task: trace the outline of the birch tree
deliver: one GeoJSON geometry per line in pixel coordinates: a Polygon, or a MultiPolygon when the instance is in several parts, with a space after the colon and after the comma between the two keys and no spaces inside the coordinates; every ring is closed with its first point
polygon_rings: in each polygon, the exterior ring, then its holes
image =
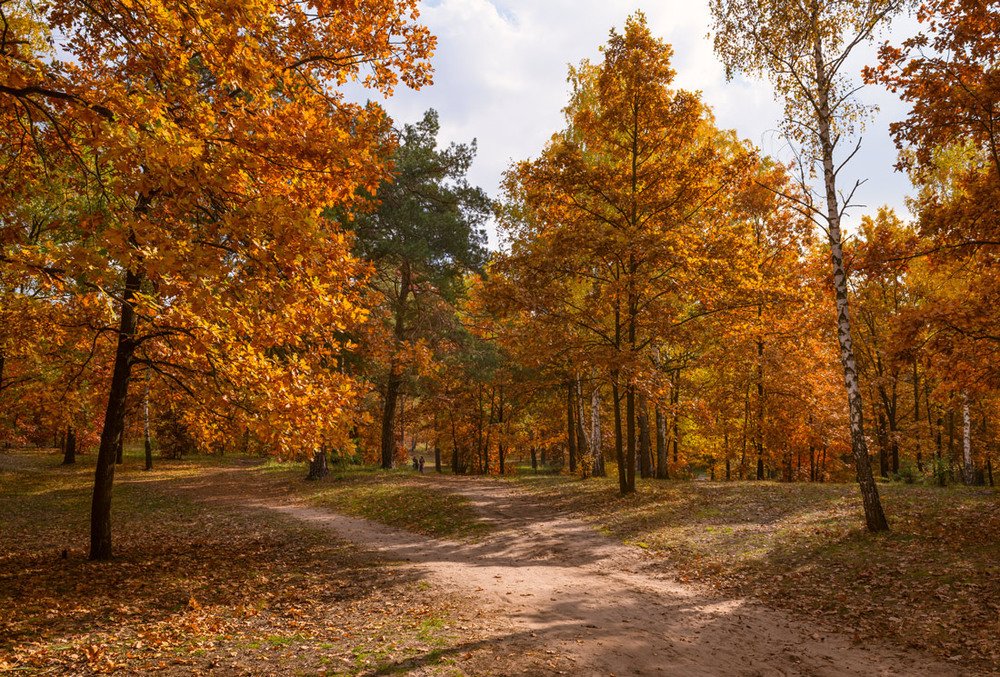
{"type": "Polygon", "coordinates": [[[822,192],[804,191],[804,197],[788,197],[826,233],[829,240],[837,316],[837,333],[849,406],[852,449],[869,531],[883,531],[889,528],[873,478],[864,431],[863,406],[852,342],[847,275],[843,261],[841,220],[860,182],[845,194],[837,188],[840,171],[859,149],[856,144],[842,161],[837,152],[843,141],[859,133],[869,109],[853,96],[857,91],[844,66],[855,48],[872,39],[878,29],[904,6],[902,0],[806,0],[800,3],[783,0],[711,0],[715,49],[730,75],[738,71],[768,76],[785,105],[784,132],[800,151],[802,184],[818,172],[823,180],[822,192]]]}

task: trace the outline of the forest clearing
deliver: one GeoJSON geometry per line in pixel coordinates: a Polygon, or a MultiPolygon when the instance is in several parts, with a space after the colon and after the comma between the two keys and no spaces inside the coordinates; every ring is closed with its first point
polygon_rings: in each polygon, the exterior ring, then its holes
{"type": "Polygon", "coordinates": [[[889,535],[870,535],[858,526],[856,492],[842,486],[739,483],[653,490],[609,502],[609,482],[528,473],[504,480],[344,468],[318,483],[303,483],[304,467],[234,457],[175,460],[145,474],[140,449],[124,462],[116,525],[123,545],[115,561],[93,572],[84,545],[90,467],[61,468],[58,453],[0,453],[0,506],[4,519],[0,596],[7,600],[0,619],[0,668],[13,674],[328,675],[426,674],[504,675],[617,674],[754,675],[764,674],[955,675],[995,674],[999,654],[997,546],[985,546],[981,534],[998,527],[993,495],[971,490],[886,486],[885,498],[901,525],[889,535]],[[869,557],[874,540],[884,555],[878,562],[869,557]]]}

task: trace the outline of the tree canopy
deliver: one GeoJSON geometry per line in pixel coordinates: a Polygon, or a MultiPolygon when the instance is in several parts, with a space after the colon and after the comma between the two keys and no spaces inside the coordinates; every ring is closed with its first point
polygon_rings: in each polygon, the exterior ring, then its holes
{"type": "Polygon", "coordinates": [[[613,471],[620,494],[632,494],[641,478],[859,482],[869,530],[888,529],[874,477],[991,483],[1000,378],[995,317],[998,177],[994,101],[996,13],[989,5],[927,1],[916,11],[923,33],[898,45],[884,44],[864,80],[896,92],[914,108],[891,129],[915,188],[908,215],[854,205],[847,176],[870,110],[846,66],[858,46],[873,39],[906,4],[887,0],[792,3],[715,0],[711,5],[716,52],[728,71],[766,76],[785,106],[782,130],[798,160],[783,164],[720,125],[700,94],[677,87],[674,48],[654,35],[641,11],[610,32],[598,58],[570,66],[564,125],[530,158],[513,159],[495,201],[469,179],[477,142],[443,143],[440,115],[430,109],[419,121],[391,120],[379,106],[346,95],[355,81],[381,94],[429,84],[435,40],[420,23],[415,0],[294,3],[248,0],[167,5],[150,0],[48,3],[0,1],[0,420],[3,440],[18,445],[56,442],[66,453],[97,450],[90,556],[111,556],[111,491],[123,441],[147,437],[166,454],[219,451],[269,454],[286,459],[361,461],[391,468],[426,454],[455,472],[506,473],[531,463],[587,477],[613,471]],[[502,245],[489,252],[485,232],[495,222],[502,245]],[[856,233],[843,220],[851,209],[859,216],[856,233]]]}

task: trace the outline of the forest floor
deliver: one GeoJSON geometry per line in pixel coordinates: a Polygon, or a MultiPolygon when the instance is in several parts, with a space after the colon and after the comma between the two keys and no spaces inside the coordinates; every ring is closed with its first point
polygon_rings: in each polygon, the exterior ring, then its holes
{"type": "Polygon", "coordinates": [[[652,567],[682,582],[705,586],[722,595],[754,599],[840,631],[863,643],[885,643],[924,651],[955,664],[970,662],[984,670],[1000,667],[1000,493],[991,488],[887,483],[878,485],[892,527],[889,533],[867,533],[857,485],[759,482],[669,482],[638,479],[638,494],[626,497],[616,496],[614,479],[575,481],[567,477],[524,474],[516,481],[555,508],[584,519],[607,534],[655,554],[652,567]]]}
{"type": "MultiPolygon", "coordinates": [[[[302,482],[303,470],[235,458],[160,463],[150,474],[138,469],[139,458],[129,458],[115,482],[115,561],[88,564],[85,549],[91,466],[59,467],[57,455],[0,452],[0,674],[315,675],[629,675],[989,675],[996,660],[974,653],[949,652],[932,644],[914,650],[895,635],[872,636],[873,626],[843,627],[856,592],[850,589],[835,614],[813,613],[799,603],[784,611],[733,594],[727,554],[702,567],[703,553],[673,547],[678,536],[630,514],[657,513],[650,506],[669,504],[696,522],[706,518],[672,495],[648,491],[639,500],[608,497],[608,483],[542,479],[517,482],[402,473],[341,473],[319,483],[302,482]],[[604,496],[605,509],[597,509],[595,495],[604,496]]],[[[798,588],[809,584],[787,560],[769,558],[778,587],[755,585],[765,598],[790,578],[798,588]]],[[[743,496],[743,520],[765,531],[786,520],[775,511],[750,520],[743,496]]],[[[739,574],[751,579],[759,573],[751,566],[739,574]]],[[[836,597],[836,591],[819,588],[819,597],[836,597]]],[[[905,616],[915,629],[921,619],[905,616]]]]}

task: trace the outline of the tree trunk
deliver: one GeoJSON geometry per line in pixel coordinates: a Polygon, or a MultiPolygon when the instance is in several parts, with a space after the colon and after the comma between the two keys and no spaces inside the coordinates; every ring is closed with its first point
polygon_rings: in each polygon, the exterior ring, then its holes
{"type": "Polygon", "coordinates": [[[569,463],[569,469],[571,473],[575,473],[576,469],[577,439],[576,441],[576,426],[573,408],[574,410],[573,386],[571,381],[567,386],[567,436],[569,463]]]}
{"type": "Polygon", "coordinates": [[[136,348],[136,318],[132,302],[141,285],[142,275],[129,269],[126,273],[117,346],[108,401],[97,459],[91,518],[91,538],[89,558],[93,560],[108,560],[112,555],[111,522],[111,507],[116,454],[122,436],[126,411],[126,402],[132,364],[136,348]]]}
{"type": "Polygon", "coordinates": [[[503,385],[498,386],[498,422],[499,427],[497,444],[498,449],[499,475],[505,475],[506,449],[504,441],[505,430],[504,429],[504,400],[503,385]]]}
{"type": "Polygon", "coordinates": [[[419,427],[415,426],[413,434],[411,435],[410,448],[410,456],[416,456],[416,450],[419,445],[419,435],[420,431],[419,427]]]}
{"type": "Polygon", "coordinates": [[[879,461],[880,475],[884,478],[888,478],[889,469],[888,446],[888,440],[886,432],[886,427],[885,418],[882,412],[878,410],[874,403],[874,397],[873,399],[872,409],[875,415],[876,423],[876,437],[879,447],[879,461]]]}
{"type": "Polygon", "coordinates": [[[963,480],[968,487],[974,483],[974,471],[971,450],[971,421],[969,404],[967,395],[963,392],[963,480]]]}
{"type": "Polygon", "coordinates": [[[600,391],[597,383],[594,383],[591,393],[591,451],[593,459],[593,466],[592,471],[594,476],[602,477],[606,477],[606,472],[602,450],[602,434],[600,408],[600,391]]]}
{"type": "Polygon", "coordinates": [[[483,387],[480,383],[478,391],[479,393],[479,413],[477,442],[479,454],[479,458],[480,474],[489,474],[489,458],[490,438],[492,430],[493,412],[493,403],[494,399],[491,391],[490,413],[488,421],[484,415],[483,394],[483,387]]]}
{"type": "Polygon", "coordinates": [[[809,442],[809,482],[816,482],[816,448],[811,439],[809,442]]]}
{"type": "Polygon", "coordinates": [[[765,409],[764,401],[765,391],[763,379],[763,350],[764,346],[763,341],[759,339],[757,342],[757,353],[758,357],[756,386],[757,390],[757,406],[756,429],[754,441],[757,454],[757,461],[756,480],[764,480],[764,463],[763,459],[764,447],[764,431],[765,409]]]}
{"type": "Polygon", "coordinates": [[[936,452],[935,473],[939,486],[944,487],[947,483],[943,454],[943,412],[940,404],[938,407],[936,438],[936,452]]]}
{"type": "Polygon", "coordinates": [[[594,467],[594,458],[592,438],[584,426],[585,416],[583,390],[580,378],[576,376],[573,384],[576,407],[575,415],[577,432],[577,441],[581,468],[583,476],[586,477],[593,473],[594,467]]]}
{"type": "Polygon", "coordinates": [[[723,435],[723,443],[722,448],[723,458],[725,459],[726,475],[726,481],[730,481],[730,465],[731,465],[729,444],[728,437],[728,430],[724,428],[723,435]]]}
{"type": "Polygon", "coordinates": [[[327,452],[325,446],[320,449],[315,451],[312,459],[309,464],[309,471],[306,480],[318,480],[328,475],[327,452]]]}
{"type": "Polygon", "coordinates": [[[667,432],[666,418],[658,404],[655,409],[656,432],[657,436],[656,447],[656,457],[657,461],[656,474],[656,479],[669,479],[668,456],[667,448],[668,430],[667,432]]]}
{"type": "Polygon", "coordinates": [[[651,467],[651,446],[648,404],[645,394],[640,390],[638,397],[639,452],[640,456],[639,462],[640,468],[640,475],[643,479],[647,479],[652,476],[651,467]]]}
{"type": "Polygon", "coordinates": [[[916,463],[918,472],[923,473],[924,471],[922,459],[922,444],[920,430],[920,401],[919,378],[917,362],[916,358],[913,359],[913,377],[914,421],[916,456],[916,463]]]}
{"type": "Polygon", "coordinates": [[[76,449],[76,437],[75,432],[72,426],[68,426],[65,434],[64,451],[64,457],[62,465],[71,465],[75,463],[76,449]]]}
{"type": "MultiPolygon", "coordinates": [[[[396,403],[402,383],[402,369],[394,355],[390,360],[390,366],[382,417],[381,446],[381,468],[390,469],[394,467],[396,448],[394,429],[396,403]]],[[[405,315],[407,300],[411,290],[411,273],[410,266],[406,263],[402,264],[400,274],[400,291],[397,300],[393,335],[395,347],[397,353],[405,336],[405,315]]]]}
{"type": "Polygon", "coordinates": [[[898,474],[900,465],[899,452],[898,418],[897,414],[898,396],[896,382],[894,381],[892,387],[892,394],[890,400],[890,405],[887,409],[887,414],[889,429],[889,436],[891,456],[891,468],[892,472],[898,474]]]}
{"type": "Polygon", "coordinates": [[[452,473],[455,475],[459,474],[459,449],[457,439],[456,429],[453,412],[450,412],[452,436],[452,462],[451,460],[452,473]]]}
{"type": "Polygon", "coordinates": [[[394,467],[396,449],[395,434],[396,404],[402,380],[394,359],[390,364],[390,371],[387,383],[383,409],[381,437],[381,468],[390,469],[394,467]]]}
{"type": "Polygon", "coordinates": [[[954,465],[956,452],[955,447],[955,411],[952,407],[948,414],[948,465],[948,475],[950,480],[954,482],[954,465]]]}
{"type": "Polygon", "coordinates": [[[626,413],[627,435],[626,460],[627,480],[628,493],[635,493],[636,451],[636,432],[635,399],[635,386],[630,382],[626,388],[626,413]]]}
{"type": "Polygon", "coordinates": [[[583,401],[583,390],[580,377],[576,376],[572,382],[576,407],[575,415],[577,434],[577,439],[580,452],[581,469],[583,478],[589,477],[594,469],[593,438],[584,425],[585,413],[583,401]]]}
{"type": "Polygon", "coordinates": [[[671,429],[672,427],[673,462],[675,465],[679,464],[679,418],[680,414],[679,410],[680,382],[680,368],[674,369],[674,376],[671,391],[671,398],[673,407],[671,429]]]}
{"type": "Polygon", "coordinates": [[[672,440],[672,455],[675,466],[679,466],[679,414],[674,414],[672,421],[672,432],[671,436],[672,440]]]}
{"type": "MultiPolygon", "coordinates": [[[[930,379],[927,375],[925,370],[924,388],[925,402],[925,408],[928,424],[928,434],[929,440],[935,436],[935,430],[933,420],[932,410],[930,398],[930,379]]],[[[940,456],[940,433],[938,432],[938,438],[937,442],[938,450],[937,454],[940,456]]],[[[940,419],[938,422],[938,430],[940,429],[940,419]]]]}
{"type": "Polygon", "coordinates": [[[876,532],[889,529],[872,472],[864,431],[863,402],[859,385],[851,332],[847,277],[843,262],[840,210],[836,185],[836,171],[833,154],[834,150],[830,108],[828,96],[833,84],[828,81],[821,39],[816,37],[813,46],[818,97],[816,103],[818,130],[821,148],[834,287],[836,297],[837,331],[849,408],[851,440],[857,478],[864,508],[866,525],[869,531],[876,532]]]}
{"type": "Polygon", "coordinates": [[[477,412],[476,427],[476,445],[474,458],[477,466],[481,469],[482,462],[483,419],[482,390],[482,384],[477,385],[477,412]]]}
{"type": "Polygon", "coordinates": [[[747,479],[746,457],[747,453],[748,432],[750,409],[750,389],[751,385],[748,380],[745,393],[744,408],[744,415],[741,433],[741,455],[739,464],[740,470],[740,479],[743,480],[747,479]]]}
{"type": "MultiPolygon", "coordinates": [[[[880,446],[880,470],[883,477],[888,477],[889,472],[898,473],[899,469],[899,455],[897,411],[898,401],[897,384],[896,386],[897,375],[893,374],[891,393],[881,384],[877,386],[877,392],[882,405],[882,411],[878,413],[879,425],[881,429],[880,446]],[[881,460],[884,455],[885,461],[881,460]]],[[[879,375],[885,374],[879,357],[877,361],[879,375]]]]}
{"type": "Polygon", "coordinates": [[[153,463],[151,443],[149,413],[149,401],[150,387],[151,369],[147,364],[144,403],[144,438],[145,470],[148,471],[153,468],[153,463]]]}
{"type": "Polygon", "coordinates": [[[939,404],[937,407],[936,444],[936,458],[938,459],[939,463],[943,461],[943,412],[941,407],[939,404]]]}
{"type": "Polygon", "coordinates": [[[435,410],[433,422],[434,432],[434,455],[435,469],[436,473],[441,474],[442,472],[442,462],[441,453],[439,445],[439,437],[438,426],[437,411],[435,410]]]}
{"type": "Polygon", "coordinates": [[[615,434],[615,448],[618,471],[620,494],[625,495],[631,493],[629,487],[627,479],[627,471],[623,445],[623,438],[621,410],[621,403],[618,380],[618,373],[612,375],[612,388],[615,434]]]}

